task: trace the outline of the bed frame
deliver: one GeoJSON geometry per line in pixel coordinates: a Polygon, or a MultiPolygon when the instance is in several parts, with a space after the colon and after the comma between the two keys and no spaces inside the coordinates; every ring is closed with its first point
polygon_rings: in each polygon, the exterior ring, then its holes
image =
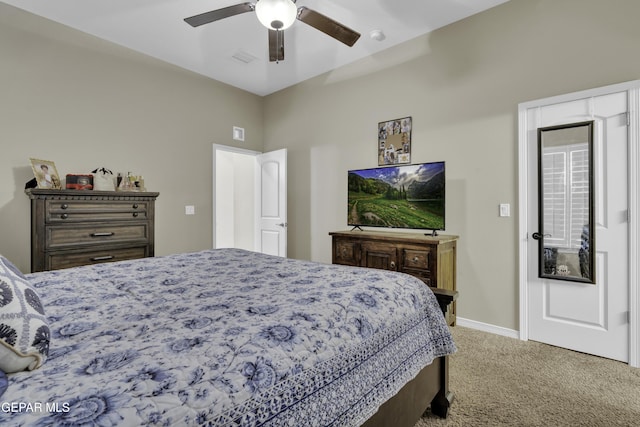
{"type": "MultiPolygon", "coordinates": [[[[430,412],[442,418],[447,418],[449,407],[455,397],[449,389],[449,362],[448,355],[437,359],[432,363],[421,370],[415,378],[409,382],[393,397],[383,404],[375,414],[362,425],[366,427],[383,427],[392,425],[398,427],[413,427],[430,407],[430,412]]],[[[441,309],[446,318],[446,313],[452,302],[456,300],[458,295],[457,291],[438,289],[431,287],[438,300],[441,309]]]]}

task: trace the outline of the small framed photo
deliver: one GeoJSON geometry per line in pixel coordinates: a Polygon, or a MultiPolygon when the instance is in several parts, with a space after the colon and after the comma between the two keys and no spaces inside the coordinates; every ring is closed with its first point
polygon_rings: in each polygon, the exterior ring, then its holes
{"type": "Polygon", "coordinates": [[[411,117],[397,119],[378,123],[378,166],[411,163],[411,141],[412,121],[411,117]]]}
{"type": "Polygon", "coordinates": [[[43,189],[62,189],[61,181],[55,165],[53,161],[30,158],[31,163],[35,178],[37,182],[37,187],[43,189]]]}

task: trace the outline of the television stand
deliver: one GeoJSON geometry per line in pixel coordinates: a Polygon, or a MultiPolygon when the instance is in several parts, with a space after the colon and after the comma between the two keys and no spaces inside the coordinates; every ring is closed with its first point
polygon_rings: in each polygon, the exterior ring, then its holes
{"type": "MultiPolygon", "coordinates": [[[[388,231],[367,231],[354,233],[350,231],[337,231],[328,233],[332,236],[332,263],[397,271],[415,276],[431,287],[449,291],[453,297],[456,290],[457,236],[445,235],[439,235],[435,237],[421,233],[394,232],[388,231]]],[[[456,316],[456,302],[451,301],[446,317],[449,324],[455,324],[456,316]]]]}
{"type": "Polygon", "coordinates": [[[353,231],[357,229],[361,231],[365,231],[359,226],[357,225],[353,227],[350,231],[353,231]]]}
{"type": "Polygon", "coordinates": [[[435,237],[439,235],[436,229],[432,229],[431,232],[432,233],[424,233],[425,236],[430,236],[435,237]]]}

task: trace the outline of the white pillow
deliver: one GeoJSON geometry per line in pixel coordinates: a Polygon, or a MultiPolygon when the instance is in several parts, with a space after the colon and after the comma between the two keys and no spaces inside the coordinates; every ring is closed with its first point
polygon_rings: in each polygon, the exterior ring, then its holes
{"type": "Polygon", "coordinates": [[[10,262],[0,254],[0,370],[6,373],[18,372],[26,369],[31,370],[38,368],[44,363],[49,351],[50,333],[46,317],[39,296],[23,274],[10,262]]]}

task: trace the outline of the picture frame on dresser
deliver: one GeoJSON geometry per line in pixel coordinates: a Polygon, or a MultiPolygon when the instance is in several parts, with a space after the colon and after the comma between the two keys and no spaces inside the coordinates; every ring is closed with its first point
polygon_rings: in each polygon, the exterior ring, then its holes
{"type": "Polygon", "coordinates": [[[44,189],[62,189],[61,178],[53,161],[30,158],[32,168],[37,184],[37,188],[44,189]]]}

